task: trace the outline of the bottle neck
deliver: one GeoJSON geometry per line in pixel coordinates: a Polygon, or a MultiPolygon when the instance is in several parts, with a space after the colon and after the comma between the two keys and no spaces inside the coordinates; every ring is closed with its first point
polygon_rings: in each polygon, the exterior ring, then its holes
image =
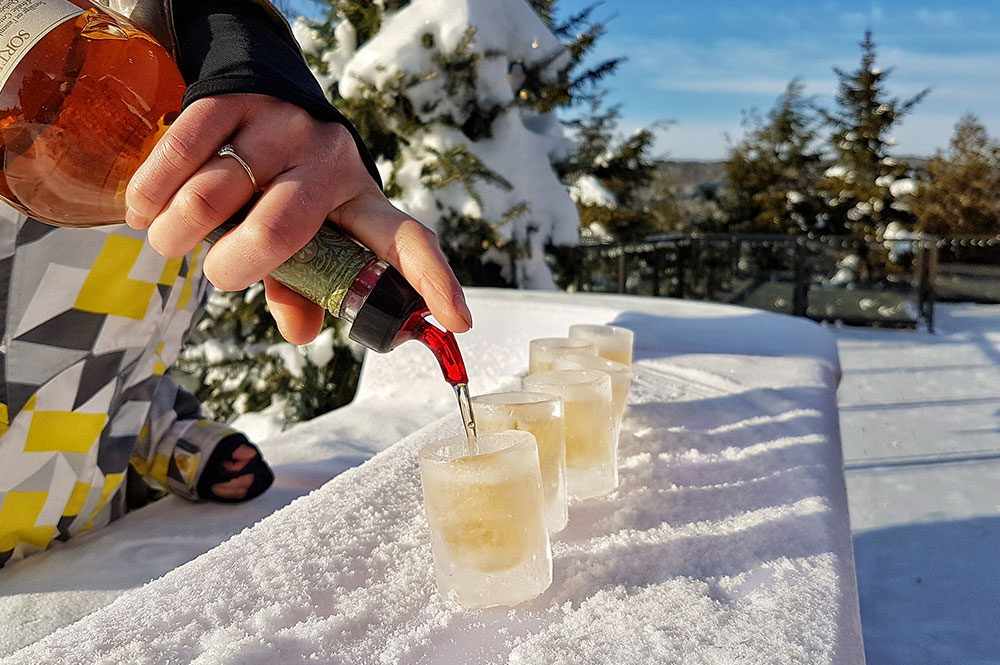
{"type": "Polygon", "coordinates": [[[376,284],[389,266],[385,261],[377,259],[368,263],[359,273],[349,288],[343,300],[339,317],[349,323],[353,323],[376,284]]]}

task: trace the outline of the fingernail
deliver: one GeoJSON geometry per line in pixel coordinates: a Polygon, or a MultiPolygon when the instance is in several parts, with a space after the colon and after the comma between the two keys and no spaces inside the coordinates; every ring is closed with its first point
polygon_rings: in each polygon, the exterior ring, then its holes
{"type": "Polygon", "coordinates": [[[467,305],[465,298],[464,293],[460,291],[453,297],[453,303],[462,319],[463,319],[471,330],[473,324],[472,315],[467,305]]]}
{"type": "Polygon", "coordinates": [[[145,229],[148,225],[148,221],[136,211],[130,207],[126,210],[125,219],[126,224],[130,227],[137,230],[145,229]]]}

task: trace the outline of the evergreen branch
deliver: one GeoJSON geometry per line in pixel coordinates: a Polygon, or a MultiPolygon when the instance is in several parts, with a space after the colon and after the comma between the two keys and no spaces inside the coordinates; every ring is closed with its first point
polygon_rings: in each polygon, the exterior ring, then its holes
{"type": "Polygon", "coordinates": [[[591,16],[596,9],[604,4],[603,2],[597,2],[588,6],[567,18],[564,22],[551,26],[552,32],[558,37],[566,39],[570,39],[574,33],[579,33],[582,28],[588,28],[592,25],[591,16]]]}
{"type": "Polygon", "coordinates": [[[480,180],[494,184],[508,191],[513,189],[511,183],[494,171],[485,166],[479,158],[463,146],[456,146],[444,152],[429,146],[425,148],[437,158],[423,167],[422,174],[425,184],[432,189],[440,189],[454,183],[459,183],[470,197],[481,207],[482,199],[475,186],[475,181],[480,180]]]}
{"type": "Polygon", "coordinates": [[[503,213],[498,224],[493,227],[496,229],[507,224],[517,218],[521,217],[531,210],[530,201],[522,200],[503,213]]]}

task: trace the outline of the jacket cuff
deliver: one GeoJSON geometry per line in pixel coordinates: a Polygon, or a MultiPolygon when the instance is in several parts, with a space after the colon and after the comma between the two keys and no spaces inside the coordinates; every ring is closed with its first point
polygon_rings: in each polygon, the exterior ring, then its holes
{"type": "Polygon", "coordinates": [[[238,431],[208,419],[192,421],[190,425],[176,441],[167,472],[167,484],[170,491],[191,500],[198,500],[198,482],[214,450],[223,440],[235,435],[244,436],[238,431]]]}
{"type": "MultiPolygon", "coordinates": [[[[161,43],[176,60],[178,54],[178,40],[175,16],[175,8],[182,13],[189,12],[199,4],[198,0],[152,0],[136,2],[129,15],[130,20],[143,28],[161,43]]],[[[279,10],[269,0],[235,0],[247,4],[253,5],[261,9],[273,26],[292,35],[291,26],[279,10]]],[[[112,4],[113,10],[119,8],[112,4]]],[[[106,0],[100,4],[108,4],[106,0]]]]}

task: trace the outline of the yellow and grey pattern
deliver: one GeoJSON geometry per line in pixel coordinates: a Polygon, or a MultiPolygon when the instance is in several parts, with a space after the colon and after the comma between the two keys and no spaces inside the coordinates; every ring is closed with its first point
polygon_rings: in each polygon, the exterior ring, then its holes
{"type": "Polygon", "coordinates": [[[122,225],[92,229],[70,229],[47,226],[0,204],[0,504],[0,567],[8,560],[104,524],[123,514],[125,474],[130,463],[153,484],[194,499],[197,476],[215,444],[233,431],[205,419],[196,400],[164,376],[202,304],[208,285],[200,270],[201,246],[182,259],[164,259],[149,247],[142,234],[122,225]]]}

